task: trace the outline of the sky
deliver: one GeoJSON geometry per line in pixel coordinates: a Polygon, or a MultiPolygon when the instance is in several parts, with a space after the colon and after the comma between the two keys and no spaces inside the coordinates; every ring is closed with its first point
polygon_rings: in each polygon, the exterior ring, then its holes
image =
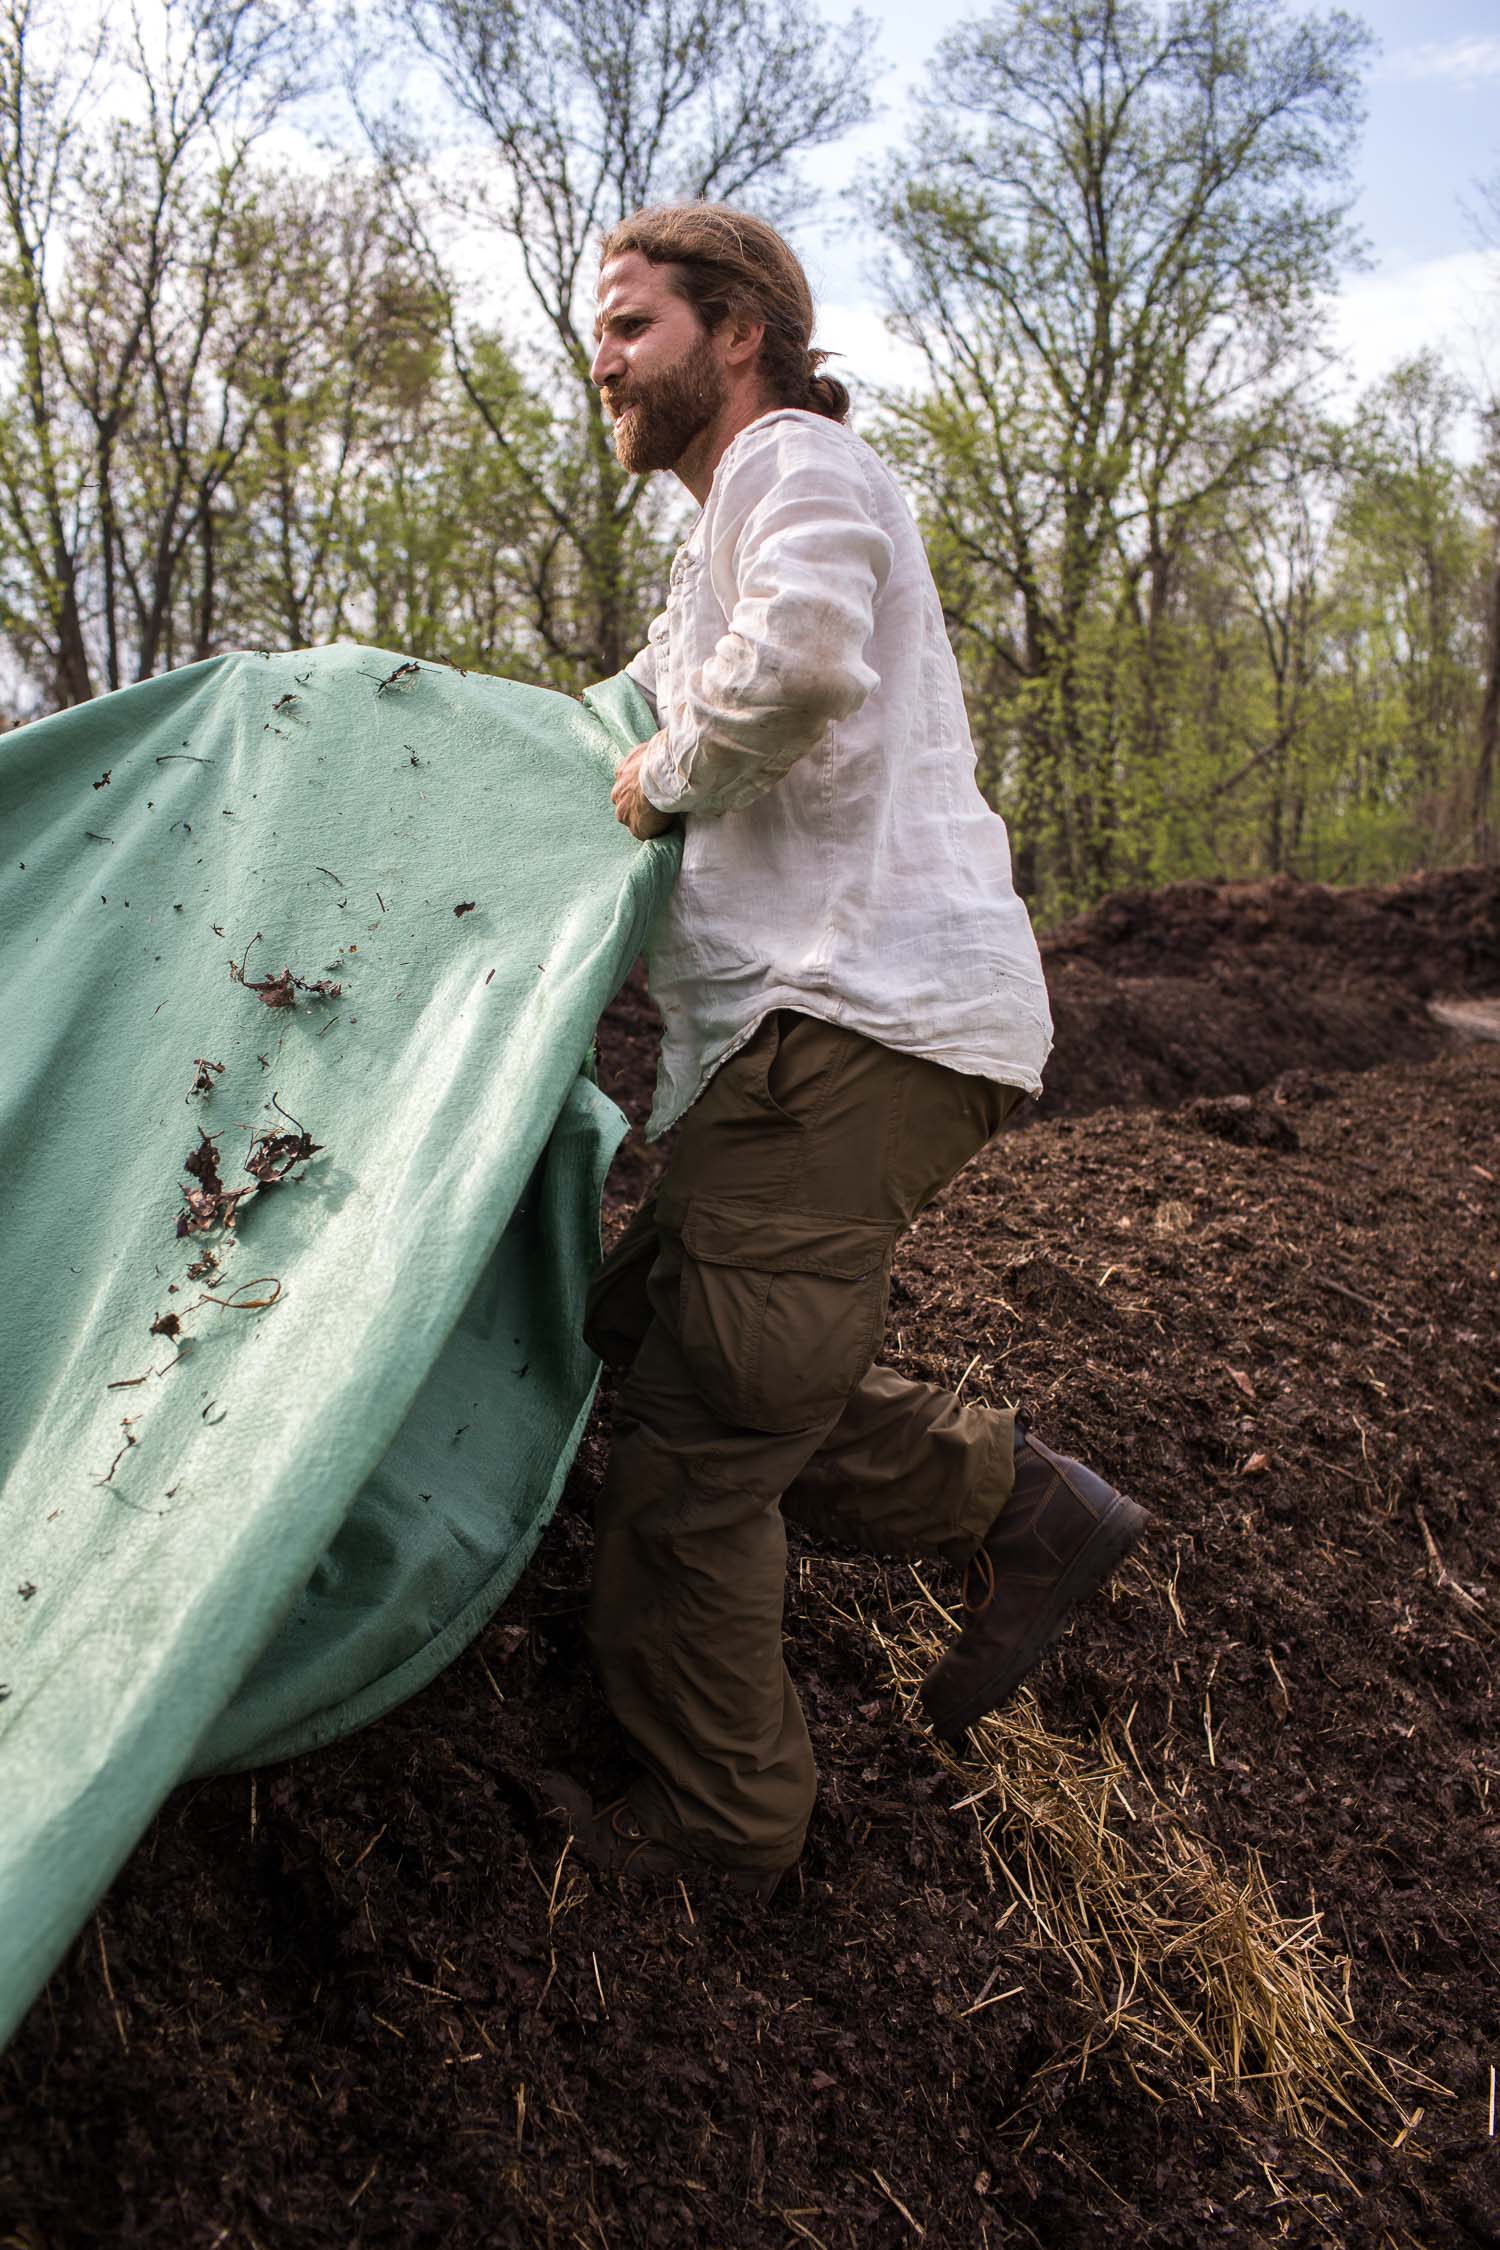
{"type": "MultiPolygon", "coordinates": [[[[1333,308],[1335,334],[1348,366],[1350,391],[1379,379],[1398,359],[1427,344],[1439,346],[1467,373],[1500,372],[1500,256],[1482,247],[1476,231],[1477,182],[1500,175],[1500,0],[1352,0],[1347,11],[1365,23],[1380,43],[1367,80],[1367,118],[1355,167],[1358,196],[1352,217],[1368,243],[1370,269],[1349,276],[1333,308]]],[[[884,149],[900,138],[909,99],[941,34],[959,22],[985,12],[982,0],[862,0],[879,27],[879,51],[887,66],[880,89],[884,112],[854,140],[820,154],[808,168],[830,203],[856,166],[877,163],[884,149]]],[[[821,310],[818,341],[843,349],[853,369],[877,380],[899,378],[903,354],[883,330],[876,282],[857,234],[831,217],[807,236],[808,263],[821,310]]]]}

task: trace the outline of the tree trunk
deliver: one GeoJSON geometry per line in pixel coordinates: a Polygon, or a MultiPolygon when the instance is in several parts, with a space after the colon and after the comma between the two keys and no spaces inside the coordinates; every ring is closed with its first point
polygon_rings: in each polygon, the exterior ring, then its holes
{"type": "Polygon", "coordinates": [[[1491,816],[1500,746],[1500,538],[1491,571],[1486,635],[1486,677],[1480,717],[1478,754],[1474,773],[1471,826],[1474,855],[1483,862],[1494,855],[1496,838],[1491,816]]]}
{"type": "Polygon", "coordinates": [[[196,621],[195,654],[200,661],[212,654],[217,612],[217,563],[216,530],[211,504],[205,504],[202,511],[200,531],[201,575],[196,621]]]}
{"type": "Polygon", "coordinates": [[[56,590],[54,597],[57,638],[57,650],[54,677],[54,692],[59,708],[73,707],[90,701],[94,692],[78,599],[74,559],[66,547],[59,543],[55,550],[56,590]]]}

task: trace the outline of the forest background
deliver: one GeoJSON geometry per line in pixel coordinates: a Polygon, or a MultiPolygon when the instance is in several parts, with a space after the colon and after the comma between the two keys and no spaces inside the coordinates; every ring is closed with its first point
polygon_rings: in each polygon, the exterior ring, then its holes
{"type": "MultiPolygon", "coordinates": [[[[1500,383],[1424,344],[1357,398],[1338,380],[1329,307],[1359,259],[1352,170],[1375,42],[1353,15],[1251,0],[997,0],[941,37],[901,132],[868,153],[881,62],[872,24],[797,0],[403,0],[321,8],[290,0],[0,0],[0,714],[12,724],[225,649],[359,640],[572,691],[618,670],[640,643],[688,516],[674,485],[621,472],[587,375],[598,235],[639,203],[699,194],[764,212],[804,246],[831,151],[852,152],[834,200],[874,279],[892,340],[885,364],[850,367],[859,427],[897,469],[924,527],[968,698],[983,789],[1010,821],[1020,883],[1044,921],[1127,884],[1271,874],[1360,881],[1496,854],[1500,713],[1500,383]]],[[[1500,236],[1500,191],[1475,181],[1473,227],[1500,236]]]]}

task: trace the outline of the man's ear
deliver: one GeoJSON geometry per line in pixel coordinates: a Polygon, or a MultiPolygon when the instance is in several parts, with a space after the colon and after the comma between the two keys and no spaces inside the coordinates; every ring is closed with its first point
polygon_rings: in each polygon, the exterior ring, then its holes
{"type": "Polygon", "coordinates": [[[732,314],[726,318],[720,331],[725,364],[730,367],[753,365],[758,358],[765,333],[765,322],[753,321],[743,314],[732,314]]]}

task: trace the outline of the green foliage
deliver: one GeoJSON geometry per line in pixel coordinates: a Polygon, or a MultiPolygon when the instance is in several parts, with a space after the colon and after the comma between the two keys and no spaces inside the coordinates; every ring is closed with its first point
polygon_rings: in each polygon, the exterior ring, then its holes
{"type": "MultiPolygon", "coordinates": [[[[620,470],[588,374],[598,234],[635,204],[688,192],[794,211],[798,159],[869,115],[868,25],[831,25],[803,0],[371,0],[349,17],[360,142],[342,162],[287,171],[265,137],[316,79],[315,18],[281,0],[167,0],[112,45],[54,0],[0,0],[0,625],[17,709],[61,704],[230,645],[303,645],[351,634],[574,691],[625,662],[657,605],[681,511],[670,486],[620,470]],[[411,118],[440,118],[424,146],[411,118]]],[[[924,358],[923,384],[885,395],[873,430],[919,512],[967,692],[982,787],[1009,818],[1021,885],[1045,917],[1125,883],[1275,871],[1353,879],[1494,847],[1500,765],[1500,407],[1478,469],[1459,466],[1465,397],[1431,354],[1394,371],[1342,426],[1313,411],[1328,299],[1351,253],[1345,217],[1366,36],[1349,17],[1259,0],[1002,0],[942,41],[914,139],[865,201],[887,244],[893,322],[924,358]]]]}
{"type": "MultiPolygon", "coordinates": [[[[1362,32],[1345,16],[1297,18],[1265,0],[1202,0],[1161,10],[1140,0],[1007,0],[942,43],[914,149],[886,177],[877,211],[895,253],[891,277],[898,326],[924,353],[928,383],[885,401],[884,441],[915,483],[973,700],[983,774],[1013,809],[1022,873],[1046,908],[1077,905],[1117,881],[1156,873],[1184,849],[1188,806],[1214,803],[1219,782],[1183,731],[1200,658],[1186,623],[1183,594],[1238,504],[1276,476],[1320,342],[1321,303],[1346,255],[1347,156],[1358,120],[1362,32]]],[[[1216,691],[1209,717],[1225,758],[1254,755],[1216,691]]]]}

